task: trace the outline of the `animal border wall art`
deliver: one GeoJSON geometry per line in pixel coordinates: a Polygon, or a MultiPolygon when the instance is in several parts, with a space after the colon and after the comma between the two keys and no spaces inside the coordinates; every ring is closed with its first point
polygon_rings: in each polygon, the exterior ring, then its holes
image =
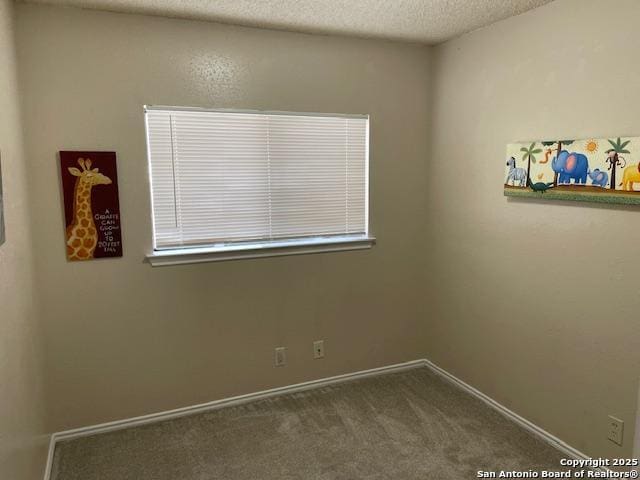
{"type": "Polygon", "coordinates": [[[68,261],[81,261],[109,257],[122,257],[122,248],[116,158],[115,152],[82,152],[60,151],[60,159],[66,223],[65,238],[67,257],[68,261]]]}
{"type": "Polygon", "coordinates": [[[509,144],[507,148],[505,172],[504,192],[506,196],[612,203],[629,204],[640,204],[640,137],[578,140],[561,140],[519,143],[509,144]]]}

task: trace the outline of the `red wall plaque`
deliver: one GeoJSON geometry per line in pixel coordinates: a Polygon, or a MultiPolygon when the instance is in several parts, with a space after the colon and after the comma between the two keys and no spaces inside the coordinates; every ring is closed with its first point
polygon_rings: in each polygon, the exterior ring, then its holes
{"type": "Polygon", "coordinates": [[[60,155],[62,183],[64,199],[66,227],[65,234],[67,257],[69,261],[89,260],[95,258],[122,257],[122,247],[116,157],[116,152],[83,152],[61,151],[60,155]]]}

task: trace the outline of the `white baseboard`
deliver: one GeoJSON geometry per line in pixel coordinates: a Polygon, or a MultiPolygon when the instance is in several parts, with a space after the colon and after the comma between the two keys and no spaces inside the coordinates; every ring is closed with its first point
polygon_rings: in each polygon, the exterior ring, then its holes
{"type": "MultiPolygon", "coordinates": [[[[426,367],[469,394],[479,399],[489,406],[526,430],[561,452],[568,458],[579,460],[587,460],[591,458],[550,433],[509,409],[495,400],[428,360],[424,359],[423,363],[426,367]]],[[[598,468],[594,470],[606,471],[606,468],[598,468]]]]}
{"type": "Polygon", "coordinates": [[[424,366],[424,360],[416,360],[407,362],[320,379],[239,396],[227,398],[205,403],[152,414],[59,432],[51,435],[48,457],[45,472],[44,480],[50,480],[54,450],[57,442],[119,430],[167,420],[198,413],[246,403],[280,395],[299,392],[373,376],[419,368],[424,366]]]}
{"type": "Polygon", "coordinates": [[[55,437],[55,433],[50,436],[47,458],[45,466],[44,476],[44,480],[50,480],[55,449],[56,442],[55,437]]]}
{"type": "Polygon", "coordinates": [[[75,429],[55,433],[51,436],[44,480],[50,480],[54,451],[57,442],[109,432],[172,419],[193,414],[247,403],[275,396],[304,391],[364,378],[403,371],[421,367],[426,367],[464,391],[481,400],[489,406],[534,435],[560,451],[568,458],[583,460],[590,458],[584,454],[548,432],[512,411],[473,387],[426,359],[421,359],[408,362],[335,376],[267,390],[162,412],[75,429]]]}

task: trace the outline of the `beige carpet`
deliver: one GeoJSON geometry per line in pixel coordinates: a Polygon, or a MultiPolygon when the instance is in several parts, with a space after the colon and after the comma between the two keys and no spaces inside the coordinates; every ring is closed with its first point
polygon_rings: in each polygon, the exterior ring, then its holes
{"type": "Polygon", "coordinates": [[[385,375],[288,395],[144,426],[63,442],[55,450],[52,480],[361,480],[475,479],[478,470],[559,469],[561,454],[509,421],[481,402],[448,383],[424,367],[408,371],[385,375]]]}

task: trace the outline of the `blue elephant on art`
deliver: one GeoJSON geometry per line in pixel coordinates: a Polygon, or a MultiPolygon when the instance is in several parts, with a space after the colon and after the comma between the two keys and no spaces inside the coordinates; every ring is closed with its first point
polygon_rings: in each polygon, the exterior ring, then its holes
{"type": "Polygon", "coordinates": [[[570,184],[572,178],[576,184],[586,184],[587,178],[587,173],[589,169],[588,160],[584,154],[574,152],[570,153],[563,149],[558,156],[552,159],[552,168],[554,172],[558,173],[558,184],[570,184]]]}
{"type": "Polygon", "coordinates": [[[605,188],[607,184],[609,176],[607,172],[600,171],[599,169],[595,169],[592,171],[588,171],[588,174],[592,181],[592,185],[601,187],[605,188]]]}

